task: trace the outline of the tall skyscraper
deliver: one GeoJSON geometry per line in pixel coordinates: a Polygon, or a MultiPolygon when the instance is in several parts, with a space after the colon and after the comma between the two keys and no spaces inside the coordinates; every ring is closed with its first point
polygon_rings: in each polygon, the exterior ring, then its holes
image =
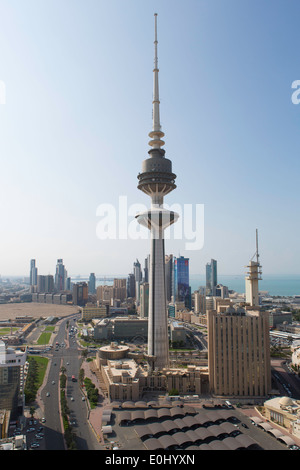
{"type": "Polygon", "coordinates": [[[135,296],[135,277],[133,273],[130,273],[127,278],[127,297],[130,298],[134,298],[135,296]]]}
{"type": "Polygon", "coordinates": [[[261,274],[262,276],[261,266],[259,261],[258,244],[258,232],[256,229],[256,252],[247,266],[248,270],[248,274],[245,279],[246,289],[246,303],[250,303],[250,306],[256,307],[260,305],[259,298],[259,285],[258,281],[262,279],[261,274]],[[252,260],[256,257],[256,261],[252,260]]]}
{"type": "Polygon", "coordinates": [[[140,284],[142,281],[142,274],[141,265],[139,261],[137,259],[135,263],[134,261],[133,271],[135,279],[135,295],[137,304],[139,304],[140,300],[140,284]]]}
{"type": "Polygon", "coordinates": [[[55,287],[57,291],[64,291],[65,289],[65,284],[67,277],[67,272],[63,263],[63,259],[58,259],[57,261],[55,277],[55,287]]]}
{"type": "Polygon", "coordinates": [[[152,130],[149,134],[150,140],[148,145],[152,148],[148,151],[149,157],[142,163],[142,172],[138,174],[139,183],[138,188],[151,197],[151,209],[135,216],[139,223],[147,227],[151,233],[150,267],[149,278],[149,307],[148,340],[148,362],[150,369],[156,368],[161,369],[168,366],[169,359],[168,335],[166,302],[165,273],[164,230],[176,221],[179,215],[163,207],[164,197],[176,188],[175,181],[176,176],[172,171],[172,162],[165,158],[165,150],[161,147],[165,144],[161,138],[165,135],[161,130],[160,120],[158,71],[157,40],[157,14],[155,14],[154,67],[153,71],[154,77],[153,102],[153,125],[152,130]]]}
{"type": "Polygon", "coordinates": [[[165,273],[166,293],[166,298],[169,303],[174,295],[173,290],[174,292],[173,283],[174,285],[174,280],[173,271],[174,273],[173,264],[173,256],[172,254],[170,255],[166,255],[165,258],[165,273]]]}
{"type": "Polygon", "coordinates": [[[144,269],[144,273],[143,282],[148,283],[149,279],[149,273],[150,259],[150,255],[148,255],[146,259],[145,257],[144,269]]]}
{"type": "Polygon", "coordinates": [[[211,258],[211,262],[206,264],[206,283],[207,295],[214,296],[216,295],[217,277],[217,261],[211,258]]]}
{"type": "Polygon", "coordinates": [[[90,273],[88,285],[88,290],[90,294],[95,294],[96,292],[96,278],[95,273],[90,273]]]}
{"type": "Polygon", "coordinates": [[[54,290],[54,279],[52,275],[39,275],[38,277],[37,288],[37,292],[40,293],[52,293],[54,290]]]}
{"type": "Polygon", "coordinates": [[[37,284],[38,275],[38,271],[36,265],[36,261],[35,259],[31,259],[30,264],[30,286],[36,286],[37,284]]]}
{"type": "Polygon", "coordinates": [[[189,283],[189,259],[182,256],[178,258],[174,258],[174,287],[175,301],[184,302],[187,307],[191,308],[191,295],[189,283]]]}
{"type": "Polygon", "coordinates": [[[88,284],[85,282],[80,282],[82,283],[77,283],[73,285],[73,303],[74,305],[83,306],[88,302],[88,284]]]}
{"type": "Polygon", "coordinates": [[[143,282],[140,286],[140,317],[142,318],[146,318],[148,317],[149,305],[149,283],[145,282],[143,282]]]}

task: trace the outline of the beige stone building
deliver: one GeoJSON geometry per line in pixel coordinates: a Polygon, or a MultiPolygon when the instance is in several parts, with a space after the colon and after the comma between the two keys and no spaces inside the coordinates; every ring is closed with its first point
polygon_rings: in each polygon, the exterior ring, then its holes
{"type": "Polygon", "coordinates": [[[268,400],[264,403],[265,415],[267,419],[276,423],[282,426],[297,437],[300,438],[300,401],[289,397],[284,396],[282,397],[278,397],[268,400]]]}
{"type": "Polygon", "coordinates": [[[264,312],[247,310],[237,307],[229,307],[220,313],[213,311],[208,311],[208,358],[210,390],[214,395],[244,397],[264,397],[271,391],[270,355],[269,334],[269,324],[268,315],[264,312]]]}
{"type": "Polygon", "coordinates": [[[139,400],[145,392],[160,391],[164,394],[172,390],[176,389],[180,395],[185,394],[204,394],[208,393],[208,372],[207,367],[202,367],[189,365],[187,368],[168,368],[157,371],[150,372],[137,364],[135,360],[129,357],[130,353],[128,347],[115,343],[111,343],[111,345],[100,348],[97,353],[95,362],[95,366],[101,375],[102,380],[108,396],[112,401],[139,400]]]}
{"type": "Polygon", "coordinates": [[[101,306],[97,306],[93,304],[92,305],[88,305],[84,307],[81,307],[81,317],[83,321],[90,321],[95,318],[103,318],[107,317],[108,314],[108,310],[106,305],[101,306]]]}

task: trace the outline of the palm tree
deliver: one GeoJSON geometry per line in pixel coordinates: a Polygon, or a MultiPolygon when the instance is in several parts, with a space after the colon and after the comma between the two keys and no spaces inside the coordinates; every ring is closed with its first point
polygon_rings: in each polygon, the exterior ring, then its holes
{"type": "Polygon", "coordinates": [[[36,409],[34,406],[31,406],[30,409],[30,414],[32,419],[33,419],[36,409]]]}

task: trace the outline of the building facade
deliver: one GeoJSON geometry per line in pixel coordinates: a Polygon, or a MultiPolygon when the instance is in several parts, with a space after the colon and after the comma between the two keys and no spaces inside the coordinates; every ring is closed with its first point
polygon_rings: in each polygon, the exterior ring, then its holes
{"type": "Polygon", "coordinates": [[[211,262],[206,264],[206,292],[208,296],[215,296],[216,294],[215,292],[217,284],[217,261],[211,258],[211,262]]]}
{"type": "Polygon", "coordinates": [[[191,291],[189,283],[189,259],[182,256],[178,258],[174,258],[174,300],[179,302],[183,302],[187,308],[191,308],[191,291]]]}
{"type": "Polygon", "coordinates": [[[271,389],[270,355],[269,324],[268,316],[265,312],[255,311],[245,311],[240,308],[228,307],[225,312],[219,313],[212,311],[208,311],[208,357],[210,390],[215,395],[247,397],[266,397],[271,389]]]}
{"type": "Polygon", "coordinates": [[[18,408],[24,405],[22,377],[24,380],[24,371],[27,355],[26,349],[23,350],[19,349],[14,349],[6,346],[4,342],[0,340],[0,409],[5,410],[11,410],[11,417],[14,418],[18,415],[18,408]]]}

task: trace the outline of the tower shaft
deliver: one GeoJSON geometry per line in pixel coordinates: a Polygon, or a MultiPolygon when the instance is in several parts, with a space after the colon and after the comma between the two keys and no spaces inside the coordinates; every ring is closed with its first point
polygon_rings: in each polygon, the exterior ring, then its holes
{"type": "Polygon", "coordinates": [[[156,368],[161,369],[169,365],[169,351],[166,294],[165,277],[165,263],[164,230],[178,219],[178,214],[163,208],[164,196],[176,188],[175,181],[176,176],[172,171],[172,162],[165,158],[165,151],[161,148],[165,143],[160,139],[165,135],[161,130],[158,73],[157,42],[157,14],[155,14],[155,41],[154,67],[153,114],[153,121],[152,130],[149,134],[150,142],[149,158],[143,161],[142,171],[138,176],[139,181],[138,188],[151,197],[151,208],[147,211],[136,215],[137,221],[148,228],[151,233],[150,264],[149,277],[149,302],[148,325],[148,363],[151,369],[156,368]]]}

